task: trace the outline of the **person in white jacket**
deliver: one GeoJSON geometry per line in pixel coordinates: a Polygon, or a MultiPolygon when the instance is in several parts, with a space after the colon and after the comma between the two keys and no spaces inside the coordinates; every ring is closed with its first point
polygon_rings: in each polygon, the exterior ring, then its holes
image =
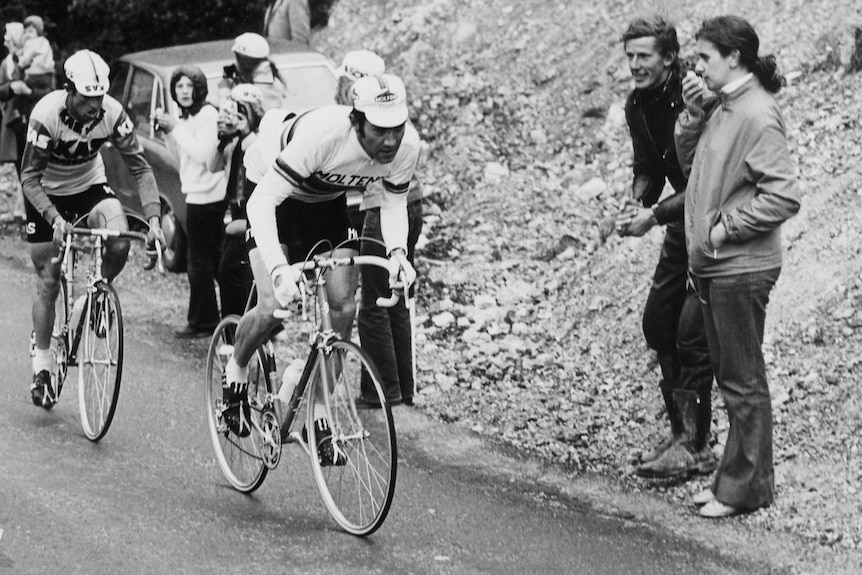
{"type": "Polygon", "coordinates": [[[224,237],[224,218],[226,211],[226,178],[220,166],[220,152],[218,148],[218,110],[206,101],[208,93],[206,79],[202,71],[194,66],[182,66],[173,72],[170,84],[170,92],[180,111],[179,119],[161,110],[155,116],[157,127],[166,133],[168,146],[179,158],[179,172],[182,191],[186,199],[187,271],[190,289],[187,326],[174,333],[179,338],[196,338],[210,335],[220,320],[220,316],[216,291],[216,274],[224,237]]]}

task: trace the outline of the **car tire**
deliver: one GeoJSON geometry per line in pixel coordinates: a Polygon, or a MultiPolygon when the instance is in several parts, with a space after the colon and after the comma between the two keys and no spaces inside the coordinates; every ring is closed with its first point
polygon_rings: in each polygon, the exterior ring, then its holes
{"type": "Polygon", "coordinates": [[[166,270],[175,273],[182,273],[186,271],[186,260],[187,250],[186,237],[183,229],[179,223],[174,212],[165,206],[161,219],[161,227],[167,241],[167,245],[163,255],[163,261],[166,270]]]}

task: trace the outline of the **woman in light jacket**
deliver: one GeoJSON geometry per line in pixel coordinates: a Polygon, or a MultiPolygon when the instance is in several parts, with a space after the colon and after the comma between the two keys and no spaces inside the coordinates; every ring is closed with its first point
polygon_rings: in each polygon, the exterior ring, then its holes
{"type": "Polygon", "coordinates": [[[683,80],[683,98],[686,108],[677,121],[675,139],[680,165],[690,174],[686,191],[685,222],[691,280],[701,301],[714,376],[726,403],[730,426],[726,447],[711,487],[694,498],[702,516],[712,518],[730,516],[770,505],[774,498],[771,403],[762,348],[767,303],[782,266],[781,224],[800,210],[800,195],[793,162],[787,146],[786,125],[773,95],[785,84],[772,56],[759,57],[759,39],[750,23],[734,15],[706,20],[697,35],[697,76],[683,80]],[[704,102],[705,88],[719,95],[708,104],[704,102]]]}
{"type": "Polygon", "coordinates": [[[224,218],[226,211],[226,179],[223,170],[219,169],[220,157],[218,134],[218,110],[206,101],[208,92],[206,79],[202,71],[194,66],[181,66],[172,74],[169,93],[180,109],[180,117],[176,118],[162,111],[156,114],[157,126],[166,133],[168,146],[179,159],[179,172],[182,190],[186,200],[186,233],[188,240],[187,270],[190,290],[187,326],[174,333],[179,338],[207,337],[221,320],[216,293],[216,275],[224,233],[224,218]]]}

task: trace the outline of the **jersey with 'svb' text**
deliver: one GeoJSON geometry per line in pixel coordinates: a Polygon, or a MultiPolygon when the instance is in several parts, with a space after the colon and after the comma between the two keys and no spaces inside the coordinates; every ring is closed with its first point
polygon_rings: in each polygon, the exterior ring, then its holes
{"type": "Polygon", "coordinates": [[[48,196],[67,196],[77,194],[96,184],[106,184],[105,168],[99,150],[104,143],[110,140],[115,146],[137,181],[145,211],[158,213],[158,195],[151,169],[144,158],[143,149],[134,134],[133,125],[119,102],[109,96],[104,97],[100,114],[94,121],[84,123],[72,117],[66,106],[68,94],[65,90],[58,90],[48,94],[38,102],[32,110],[27,132],[27,140],[22,165],[22,187],[27,198],[43,216],[54,206],[48,196]]]}

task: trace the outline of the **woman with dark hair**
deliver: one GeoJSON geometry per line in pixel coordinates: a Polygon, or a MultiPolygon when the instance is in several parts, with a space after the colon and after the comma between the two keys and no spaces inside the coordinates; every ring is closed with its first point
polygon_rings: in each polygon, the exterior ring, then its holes
{"type": "Polygon", "coordinates": [[[202,71],[194,66],[181,66],[172,74],[169,93],[180,109],[179,119],[160,110],[156,115],[157,128],[166,132],[168,148],[179,158],[179,173],[182,191],[186,199],[186,233],[188,240],[187,272],[190,286],[188,324],[174,334],[179,338],[204,337],[212,333],[220,318],[215,286],[215,277],[224,236],[224,218],[226,211],[226,181],[223,170],[219,170],[220,158],[218,131],[218,110],[206,101],[208,92],[206,78],[202,71]]]}
{"type": "Polygon", "coordinates": [[[310,45],[310,32],[324,28],[328,25],[330,11],[337,0],[275,0],[267,7],[264,17],[263,35],[269,38],[278,38],[290,40],[310,45]]]}
{"type": "Polygon", "coordinates": [[[747,512],[770,505],[774,499],[771,402],[762,348],[767,303],[782,266],[781,224],[800,209],[800,194],[787,143],[785,122],[773,95],[784,85],[773,56],[759,57],[759,40],[750,23],[733,15],[706,20],[696,35],[698,59],[695,72],[683,80],[683,99],[687,110],[680,114],[674,136],[681,165],[690,173],[686,192],[685,219],[691,279],[701,303],[714,374],[726,405],[731,429],[711,487],[694,497],[703,517],[718,518],[747,512]],[[719,95],[713,106],[704,104],[705,88],[719,95]]]}

